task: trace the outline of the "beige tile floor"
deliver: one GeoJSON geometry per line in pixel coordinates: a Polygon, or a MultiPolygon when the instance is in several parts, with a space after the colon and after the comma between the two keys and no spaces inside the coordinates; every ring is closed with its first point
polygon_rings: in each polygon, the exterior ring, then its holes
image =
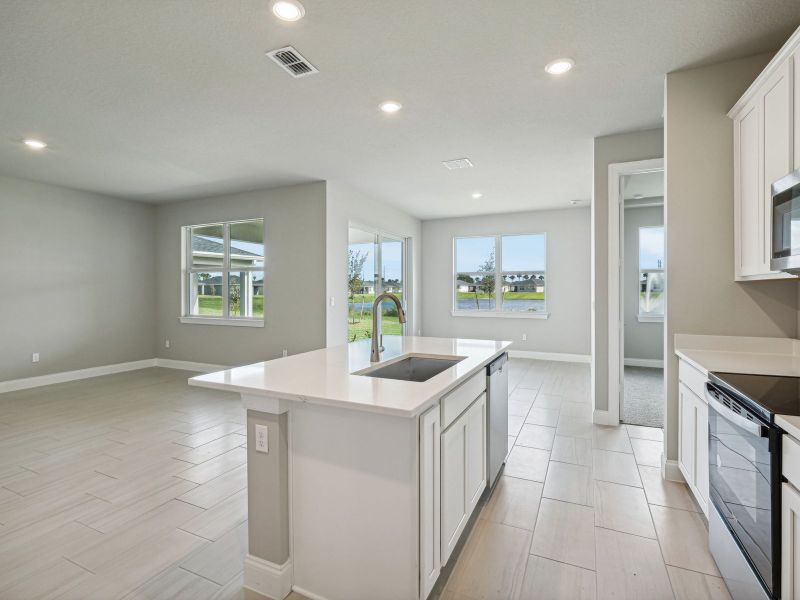
{"type": "MultiPolygon", "coordinates": [[[[242,568],[247,538],[244,414],[237,396],[188,387],[185,372],[161,369],[144,370],[0,395],[0,598],[11,600],[48,599],[113,600],[182,599],[243,599],[242,568]]],[[[440,597],[445,600],[592,598],[728,598],[707,550],[705,525],[684,485],[661,481],[658,466],[651,466],[661,432],[637,427],[603,428],[591,424],[588,366],[512,359],[511,367],[513,447],[503,479],[481,510],[440,597]]]]}
{"type": "Polygon", "coordinates": [[[635,426],[605,427],[592,424],[588,365],[511,359],[510,378],[512,408],[509,422],[511,451],[503,477],[484,506],[442,592],[440,600],[629,599],[726,599],[730,597],[708,552],[706,524],[685,485],[661,480],[659,463],[663,440],[662,430],[635,426]]]}

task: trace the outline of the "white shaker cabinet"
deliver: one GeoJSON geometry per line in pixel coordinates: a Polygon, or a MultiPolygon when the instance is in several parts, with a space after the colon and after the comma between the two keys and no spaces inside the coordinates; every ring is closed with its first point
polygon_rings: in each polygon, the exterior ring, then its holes
{"type": "Polygon", "coordinates": [[[800,600],[800,490],[800,444],[786,433],[783,437],[782,450],[782,474],[786,480],[781,486],[781,600],[800,600]]]}
{"type": "Polygon", "coordinates": [[[772,226],[771,184],[800,166],[797,154],[800,149],[800,101],[797,96],[795,76],[800,38],[799,29],[758,77],[729,113],[734,125],[734,199],[735,279],[740,281],[794,277],[788,274],[771,270],[772,226]]]}
{"type": "Polygon", "coordinates": [[[422,598],[427,598],[436,583],[441,571],[440,482],[441,439],[440,418],[440,408],[438,404],[420,416],[420,569],[422,598]]]}
{"type": "Polygon", "coordinates": [[[442,519],[442,565],[446,564],[486,486],[486,394],[481,394],[468,409],[445,430],[441,438],[442,466],[442,488],[441,493],[442,519]]]}
{"type": "Polygon", "coordinates": [[[709,456],[708,407],[705,397],[705,376],[690,365],[681,360],[679,364],[679,432],[678,465],[693,495],[705,514],[708,515],[709,483],[709,456]]]}

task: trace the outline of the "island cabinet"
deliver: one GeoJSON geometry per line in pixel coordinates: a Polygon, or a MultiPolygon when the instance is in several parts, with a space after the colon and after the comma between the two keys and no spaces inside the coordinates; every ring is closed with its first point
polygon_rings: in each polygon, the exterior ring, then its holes
{"type": "Polygon", "coordinates": [[[793,277],[788,274],[771,270],[772,226],[771,184],[800,166],[800,99],[798,69],[800,34],[799,29],[767,66],[729,113],[734,125],[734,201],[735,279],[741,281],[793,277]]]}
{"type": "Polygon", "coordinates": [[[421,501],[420,532],[421,598],[427,598],[438,578],[442,567],[447,563],[487,485],[486,447],[487,439],[487,420],[485,385],[485,375],[481,372],[441,400],[440,404],[430,409],[420,417],[420,497],[421,501]]]}
{"type": "Polygon", "coordinates": [[[708,422],[708,408],[704,390],[706,376],[684,360],[679,360],[679,431],[678,466],[696,500],[704,512],[708,517],[709,481],[708,450],[709,445],[708,422]]]}

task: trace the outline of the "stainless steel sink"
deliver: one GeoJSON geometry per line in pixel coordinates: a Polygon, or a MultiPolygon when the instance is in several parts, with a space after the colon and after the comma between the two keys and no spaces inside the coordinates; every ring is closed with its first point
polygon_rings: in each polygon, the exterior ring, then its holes
{"type": "Polygon", "coordinates": [[[354,374],[372,377],[419,382],[424,382],[466,358],[455,356],[439,357],[410,355],[385,365],[370,368],[354,374]]]}

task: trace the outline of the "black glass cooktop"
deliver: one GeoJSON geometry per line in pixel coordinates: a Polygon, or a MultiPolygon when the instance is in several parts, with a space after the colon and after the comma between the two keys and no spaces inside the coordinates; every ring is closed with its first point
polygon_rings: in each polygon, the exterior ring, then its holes
{"type": "Polygon", "coordinates": [[[777,414],[800,416],[800,377],[763,375],[724,373],[716,372],[712,374],[712,381],[716,380],[735,393],[761,408],[771,417],[777,414]]]}

